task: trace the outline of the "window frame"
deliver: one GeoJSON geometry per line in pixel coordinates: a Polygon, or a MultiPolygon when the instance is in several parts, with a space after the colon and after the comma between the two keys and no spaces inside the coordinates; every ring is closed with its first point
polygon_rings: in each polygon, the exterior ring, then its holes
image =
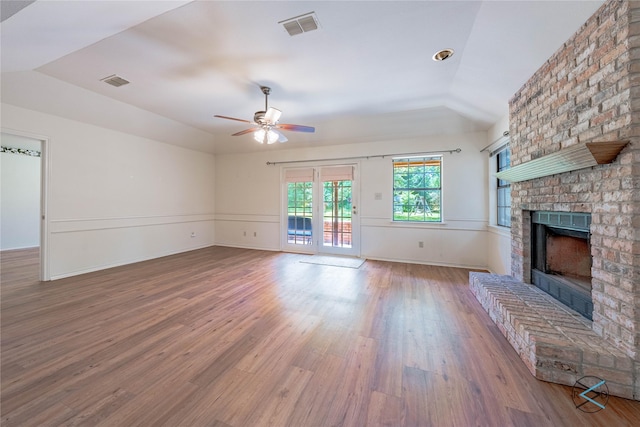
{"type": "Polygon", "coordinates": [[[443,184],[442,180],[443,174],[443,156],[426,154],[417,156],[405,156],[392,158],[392,196],[391,205],[392,211],[391,215],[392,221],[396,223],[413,224],[439,224],[443,223],[443,184]],[[396,187],[397,170],[401,167],[400,164],[406,164],[407,169],[412,167],[412,163],[422,163],[423,172],[416,174],[408,171],[404,174],[410,176],[422,175],[424,177],[420,181],[424,186],[412,185],[400,187],[396,187]],[[437,162],[437,184],[435,187],[432,182],[429,186],[424,185],[426,176],[433,175],[433,172],[427,171],[425,167],[434,166],[433,162],[437,162]],[[432,215],[434,204],[427,201],[427,192],[437,194],[437,202],[438,214],[437,219],[427,219],[432,215]],[[412,219],[411,211],[406,211],[406,218],[402,218],[398,214],[398,208],[402,209],[402,214],[412,206],[415,212],[420,208],[422,211],[422,219],[418,219],[415,215],[412,219]],[[414,201],[410,193],[421,192],[418,200],[414,201]],[[398,202],[398,192],[406,192],[405,197],[398,202]]]}
{"type": "MultiPolygon", "coordinates": [[[[496,225],[501,227],[510,228],[511,226],[511,182],[497,178],[496,179],[496,200],[495,204],[496,210],[496,225]],[[508,204],[506,201],[501,204],[501,199],[508,200],[508,204]]],[[[507,145],[495,152],[496,160],[496,172],[499,172],[510,169],[510,147],[507,145]]]]}

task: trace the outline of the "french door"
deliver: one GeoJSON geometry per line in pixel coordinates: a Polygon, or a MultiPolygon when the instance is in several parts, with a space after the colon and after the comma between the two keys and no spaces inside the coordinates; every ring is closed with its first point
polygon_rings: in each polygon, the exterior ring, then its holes
{"type": "Polygon", "coordinates": [[[287,250],[298,252],[359,256],[359,229],[357,195],[356,165],[339,165],[308,168],[284,168],[284,205],[282,246],[287,250]]]}

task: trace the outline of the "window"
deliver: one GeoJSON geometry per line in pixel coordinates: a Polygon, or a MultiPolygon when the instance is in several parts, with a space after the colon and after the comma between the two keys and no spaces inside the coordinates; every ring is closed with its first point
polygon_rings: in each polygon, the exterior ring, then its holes
{"type": "MultiPolygon", "coordinates": [[[[510,184],[508,181],[497,179],[497,225],[507,227],[511,227],[511,193],[510,184]]],[[[510,150],[507,146],[506,148],[497,153],[497,173],[510,168],[510,150]]]]}
{"type": "Polygon", "coordinates": [[[430,157],[418,157],[393,159],[393,221],[442,222],[441,211],[441,178],[442,156],[432,156],[430,157]]]}

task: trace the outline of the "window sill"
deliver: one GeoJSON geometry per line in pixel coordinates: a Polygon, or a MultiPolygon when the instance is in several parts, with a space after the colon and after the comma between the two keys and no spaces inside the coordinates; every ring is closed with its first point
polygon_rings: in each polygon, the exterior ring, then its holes
{"type": "Polygon", "coordinates": [[[431,227],[435,228],[448,225],[445,221],[439,222],[427,222],[405,221],[392,221],[394,220],[388,222],[395,226],[406,228],[416,227],[417,228],[429,228],[431,227]]]}

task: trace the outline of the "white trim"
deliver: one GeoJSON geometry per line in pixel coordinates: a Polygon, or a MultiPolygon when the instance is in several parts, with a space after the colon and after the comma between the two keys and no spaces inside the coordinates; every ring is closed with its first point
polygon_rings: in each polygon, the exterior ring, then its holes
{"type": "Polygon", "coordinates": [[[452,231],[456,230],[463,231],[473,231],[482,232],[487,230],[487,225],[486,221],[477,221],[477,226],[467,223],[461,223],[464,224],[468,224],[470,225],[452,224],[446,224],[438,223],[432,224],[420,223],[413,225],[407,226],[403,224],[399,224],[396,222],[384,221],[386,222],[363,222],[360,227],[375,228],[409,229],[422,230],[441,230],[452,231]]]}
{"type": "Polygon", "coordinates": [[[150,215],[128,216],[106,217],[77,218],[65,218],[53,220],[50,222],[55,223],[72,222],[95,221],[118,221],[123,220],[156,219],[168,218],[191,217],[211,217],[215,215],[214,213],[196,213],[194,214],[180,214],[158,215],[150,215]]]}
{"type": "Polygon", "coordinates": [[[243,214],[239,213],[235,214],[229,213],[219,213],[215,214],[215,221],[217,221],[249,222],[270,223],[279,223],[280,219],[279,215],[265,215],[243,214]]]}
{"type": "Polygon", "coordinates": [[[112,218],[92,218],[72,219],[54,220],[50,221],[51,229],[51,234],[111,229],[115,229],[172,224],[178,223],[205,222],[215,221],[214,214],[194,214],[192,215],[154,216],[124,217],[112,218]]]}
{"type": "Polygon", "coordinates": [[[489,271],[486,266],[472,265],[451,263],[437,262],[433,262],[413,260],[409,260],[396,258],[376,257],[366,256],[361,256],[361,258],[365,258],[367,262],[368,261],[377,261],[396,262],[410,264],[425,265],[436,266],[451,267],[469,269],[478,270],[489,271]]]}
{"type": "Polygon", "coordinates": [[[494,224],[490,224],[487,228],[487,231],[492,233],[506,237],[511,238],[511,229],[510,227],[500,226],[494,224]]]}

